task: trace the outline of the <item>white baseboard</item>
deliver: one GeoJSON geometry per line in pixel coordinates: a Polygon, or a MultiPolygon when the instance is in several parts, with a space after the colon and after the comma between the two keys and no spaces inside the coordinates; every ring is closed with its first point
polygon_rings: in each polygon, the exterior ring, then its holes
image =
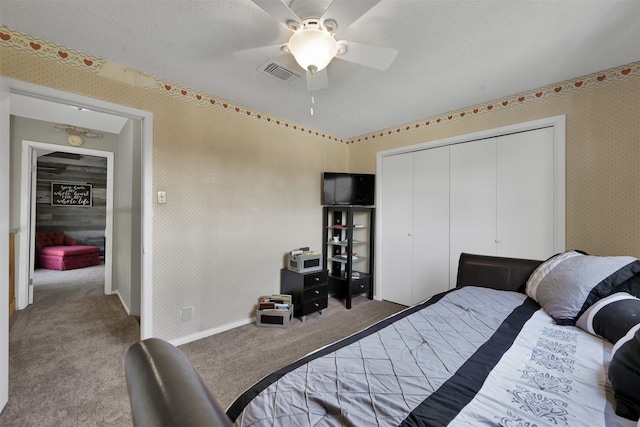
{"type": "Polygon", "coordinates": [[[118,296],[123,307],[128,315],[130,315],[131,312],[127,304],[126,304],[118,290],[115,291],[111,293],[114,294],[118,296]]]}
{"type": "Polygon", "coordinates": [[[193,334],[182,337],[169,340],[169,342],[175,346],[186,344],[190,342],[205,338],[231,329],[255,322],[257,318],[253,317],[250,318],[227,324],[214,328],[203,331],[193,334]]]}

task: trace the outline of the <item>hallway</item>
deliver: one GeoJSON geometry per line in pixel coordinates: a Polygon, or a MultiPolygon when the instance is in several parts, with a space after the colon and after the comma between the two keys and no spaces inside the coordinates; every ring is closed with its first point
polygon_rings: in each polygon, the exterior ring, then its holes
{"type": "Polygon", "coordinates": [[[36,270],[34,280],[34,304],[16,314],[9,335],[9,402],[0,416],[0,426],[116,426],[131,425],[129,405],[124,374],[124,356],[128,346],[139,340],[140,330],[137,319],[127,315],[116,295],[104,295],[104,265],[66,271],[36,270]]]}

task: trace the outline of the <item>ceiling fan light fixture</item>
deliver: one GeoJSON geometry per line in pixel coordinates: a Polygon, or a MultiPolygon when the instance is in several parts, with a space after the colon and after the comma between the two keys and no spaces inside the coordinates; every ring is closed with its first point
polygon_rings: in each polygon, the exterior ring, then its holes
{"type": "Polygon", "coordinates": [[[334,37],[327,31],[320,29],[317,26],[313,27],[309,26],[297,31],[291,37],[288,45],[291,53],[302,68],[312,72],[316,72],[325,68],[335,56],[338,50],[338,44],[334,37]]]}

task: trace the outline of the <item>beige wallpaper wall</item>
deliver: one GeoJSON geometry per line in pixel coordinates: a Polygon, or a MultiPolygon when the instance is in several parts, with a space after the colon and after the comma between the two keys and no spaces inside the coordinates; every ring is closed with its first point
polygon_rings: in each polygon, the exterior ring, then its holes
{"type": "Polygon", "coordinates": [[[187,88],[136,73],[113,64],[0,27],[6,37],[0,37],[0,75],[150,111],[154,114],[153,189],[167,191],[167,205],[154,205],[153,258],[153,335],[168,339],[192,335],[250,318],[257,296],[279,291],[279,273],[286,252],[302,245],[321,248],[320,178],[322,170],[375,172],[375,155],[378,151],[560,114],[567,114],[567,246],[577,247],[593,253],[640,255],[640,220],[637,213],[639,202],[640,79],[637,63],[626,75],[611,73],[608,81],[576,86],[574,82],[566,82],[566,89],[537,98],[533,92],[526,101],[511,100],[505,105],[474,107],[374,134],[348,141],[272,117],[187,88]],[[180,322],[180,308],[195,307],[192,322],[180,322]]]}
{"type": "Polygon", "coordinates": [[[260,295],[279,292],[280,268],[284,267],[284,256],[291,249],[307,246],[320,250],[322,219],[320,201],[321,173],[326,170],[346,170],[348,146],[326,136],[318,135],[291,123],[262,120],[231,108],[211,104],[170,92],[138,87],[0,44],[0,75],[137,108],[154,113],[153,188],[167,192],[167,205],[154,205],[153,258],[153,334],[166,339],[179,338],[249,319],[260,295]],[[184,307],[194,307],[193,321],[181,322],[180,309],[184,307]]]}

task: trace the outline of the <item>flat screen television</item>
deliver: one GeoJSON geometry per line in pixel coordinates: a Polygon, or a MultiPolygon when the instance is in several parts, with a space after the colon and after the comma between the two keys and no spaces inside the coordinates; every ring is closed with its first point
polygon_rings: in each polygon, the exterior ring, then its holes
{"type": "Polygon", "coordinates": [[[323,172],[322,201],[322,205],[341,205],[370,206],[374,205],[375,183],[375,174],[357,174],[330,172],[323,172]]]}

